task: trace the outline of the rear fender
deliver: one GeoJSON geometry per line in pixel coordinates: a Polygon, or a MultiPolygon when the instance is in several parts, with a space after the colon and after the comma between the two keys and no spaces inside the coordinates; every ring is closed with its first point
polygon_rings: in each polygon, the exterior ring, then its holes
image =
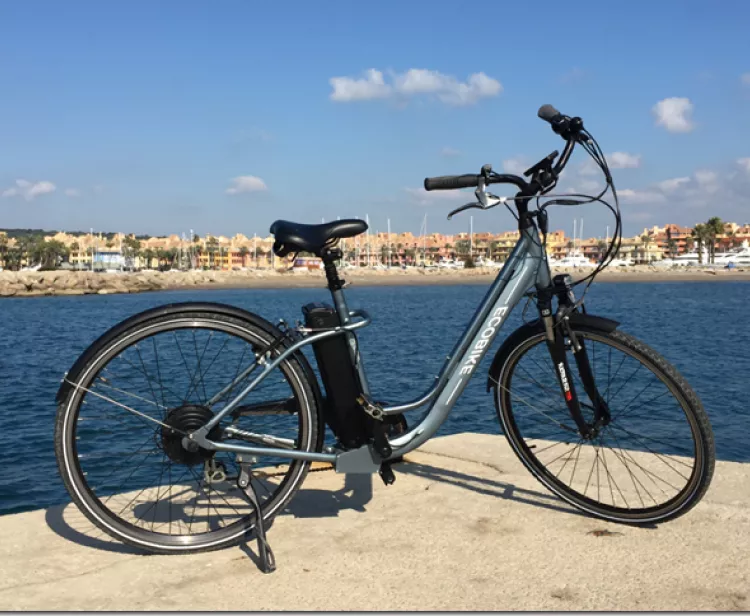
{"type": "MultiPolygon", "coordinates": [[[[527,338],[544,331],[543,322],[539,319],[522,326],[513,332],[503,343],[497,352],[490,367],[487,384],[487,391],[497,386],[501,370],[507,358],[514,349],[527,338]]],[[[619,326],[619,322],[604,317],[576,312],[569,314],[569,321],[571,325],[585,329],[607,333],[614,331],[619,326]]]]}
{"type": "MultiPolygon", "coordinates": [[[[83,351],[65,375],[56,395],[56,401],[59,405],[64,401],[83,370],[92,359],[115,339],[129,329],[153,318],[177,314],[184,312],[203,312],[227,315],[247,322],[264,330],[271,335],[276,337],[282,334],[281,330],[266,320],[252,313],[230,305],[208,302],[183,302],[159,306],[134,315],[112,327],[91,344],[87,349],[83,351]]],[[[323,401],[318,381],[307,359],[301,351],[297,351],[294,356],[299,362],[305,372],[312,387],[318,409],[322,410],[323,401]]]]}

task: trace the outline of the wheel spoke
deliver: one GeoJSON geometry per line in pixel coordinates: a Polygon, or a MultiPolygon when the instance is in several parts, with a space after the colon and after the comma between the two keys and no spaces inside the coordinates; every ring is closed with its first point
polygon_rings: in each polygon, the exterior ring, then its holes
{"type": "MultiPolygon", "coordinates": [[[[544,333],[535,334],[511,353],[497,385],[504,425],[512,442],[527,443],[515,449],[545,485],[588,511],[605,512],[609,519],[638,514],[647,517],[678,506],[674,495],[684,494],[691,484],[697,435],[687,414],[697,412],[686,405],[675,389],[674,378],[662,369],[649,353],[637,348],[625,334],[608,334],[576,330],[576,335],[589,354],[592,373],[612,414],[605,425],[596,425],[594,435],[586,439],[578,436],[574,439],[560,429],[579,433],[554,417],[569,414],[560,396],[548,383],[555,370],[546,366],[545,354],[540,358],[535,354],[547,349],[544,333]],[[549,403],[560,397],[560,406],[549,403]],[[540,442],[529,447],[528,442],[540,442]]],[[[586,420],[595,413],[595,405],[587,399],[580,404],[586,420]]],[[[574,371],[571,385],[584,391],[580,375],[574,371]]]]}
{"type": "MultiPolygon", "coordinates": [[[[235,323],[232,318],[198,315],[188,320],[179,316],[173,321],[158,316],[153,323],[142,323],[120,335],[125,342],[114,355],[92,358],[90,372],[97,376],[93,385],[70,383],[78,392],[66,411],[76,418],[69,424],[77,461],[67,472],[85,487],[82,493],[87,507],[123,535],[143,540],[144,532],[155,545],[171,549],[215,544],[228,527],[250,527],[256,511],[246,503],[237,485],[240,470],[233,453],[184,450],[181,437],[203,425],[216,411],[199,403],[208,399],[208,391],[219,392],[212,404],[227,395],[232,397],[258,367],[253,349],[268,347],[273,341],[269,334],[255,327],[235,323]],[[194,466],[198,454],[205,466],[194,466]]],[[[307,448],[318,428],[316,408],[305,393],[307,376],[298,360],[288,359],[277,365],[253,391],[248,412],[231,418],[239,434],[278,447],[307,448]]],[[[264,511],[280,511],[302,482],[286,478],[300,477],[310,463],[263,456],[263,470],[256,482],[264,511]]],[[[227,540],[241,536],[231,530],[227,540]]]]}

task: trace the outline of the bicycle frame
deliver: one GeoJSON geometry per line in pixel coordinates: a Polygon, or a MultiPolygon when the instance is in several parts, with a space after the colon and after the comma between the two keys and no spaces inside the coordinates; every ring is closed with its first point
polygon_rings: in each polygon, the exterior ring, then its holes
{"type": "MultiPolygon", "coordinates": [[[[522,230],[517,243],[483,299],[461,337],[446,360],[436,381],[429,391],[413,401],[383,408],[384,415],[392,415],[415,409],[431,403],[429,411],[422,421],[407,432],[389,441],[393,450],[391,458],[400,456],[414,450],[434,436],[449,414],[490,347],[509,314],[533,283],[539,289],[548,289],[551,284],[551,274],[536,226],[531,225],[522,230]]],[[[212,441],[207,438],[208,432],[239,404],[278,364],[304,346],[326,337],[337,335],[347,335],[351,338],[350,332],[369,324],[369,318],[364,311],[350,311],[347,306],[343,290],[331,291],[342,326],[310,335],[288,347],[270,362],[265,357],[259,360],[264,370],[204,426],[185,439],[207,449],[259,456],[266,456],[333,463],[339,471],[338,464],[343,455],[354,461],[353,452],[328,453],[310,452],[274,447],[260,447],[212,441]],[[352,322],[353,317],[363,317],[364,321],[352,322]]],[[[376,468],[374,454],[362,451],[356,464],[363,468],[376,468]],[[371,464],[368,458],[368,453],[373,456],[371,464]]],[[[358,357],[356,363],[364,392],[368,393],[367,381],[363,365],[358,357]]],[[[245,377],[246,373],[234,380],[224,391],[245,377]]],[[[357,352],[352,345],[353,360],[357,352]]]]}

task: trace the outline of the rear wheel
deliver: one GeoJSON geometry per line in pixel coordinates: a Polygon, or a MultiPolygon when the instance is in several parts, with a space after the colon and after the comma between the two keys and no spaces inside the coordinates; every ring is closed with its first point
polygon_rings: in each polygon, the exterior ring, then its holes
{"type": "MultiPolygon", "coordinates": [[[[565,501],[597,517],[620,523],[650,523],[672,519],[685,513],[701,499],[708,488],[714,468],[714,443],[709,421],[697,396],[677,370],[657,353],[633,337],[618,331],[607,333],[578,324],[572,328],[580,343],[585,345],[598,390],[609,406],[612,420],[589,439],[580,436],[564,401],[541,327],[525,331],[502,363],[495,386],[498,413],[509,443],[524,464],[540,482],[565,501]]],[[[592,423],[594,406],[586,394],[577,371],[569,340],[565,338],[569,363],[585,419],[592,423]]]]}
{"type": "MultiPolygon", "coordinates": [[[[256,524],[256,513],[236,483],[240,468],[236,454],[203,450],[189,451],[182,446],[182,436],[204,425],[260,373],[257,355],[275,340],[268,328],[224,313],[182,310],[140,321],[105,343],[75,378],[75,384],[58,408],[55,437],[56,452],[61,476],[74,502],[91,521],[115,539],[156,553],[184,553],[218,549],[240,542],[256,524]]],[[[323,428],[309,372],[298,357],[285,358],[242,402],[241,414],[228,413],[208,438],[312,451],[321,450],[323,428]],[[239,431],[229,435],[225,430],[229,425],[239,431]]],[[[256,487],[265,521],[282,511],[304,481],[310,463],[261,457],[253,466],[256,487]]],[[[271,352],[278,356],[284,346],[271,352]]]]}

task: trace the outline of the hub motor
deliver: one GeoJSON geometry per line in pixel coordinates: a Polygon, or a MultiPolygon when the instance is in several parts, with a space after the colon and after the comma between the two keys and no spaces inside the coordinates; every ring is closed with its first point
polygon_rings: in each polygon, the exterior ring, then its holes
{"type": "MultiPolygon", "coordinates": [[[[164,422],[168,427],[164,426],[161,430],[161,446],[169,459],[176,463],[191,466],[202,463],[212,458],[215,452],[198,447],[193,451],[186,449],[182,443],[184,435],[192,432],[200,428],[213,418],[214,414],[208,407],[187,404],[169,410],[164,422]]],[[[221,434],[221,429],[218,424],[208,433],[208,438],[212,440],[218,440],[221,434]]]]}

